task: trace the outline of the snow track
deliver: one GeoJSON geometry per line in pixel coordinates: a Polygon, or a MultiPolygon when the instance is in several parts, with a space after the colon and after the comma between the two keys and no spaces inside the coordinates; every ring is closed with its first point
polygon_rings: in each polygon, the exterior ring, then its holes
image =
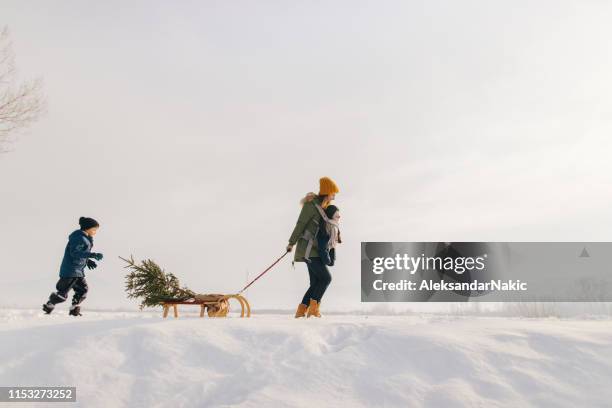
{"type": "Polygon", "coordinates": [[[240,406],[248,407],[429,406],[451,407],[542,406],[608,406],[612,398],[612,322],[546,319],[462,318],[375,316],[332,316],[317,320],[296,320],[288,315],[256,315],[250,319],[201,319],[190,316],[164,320],[150,313],[90,312],[79,320],[62,315],[43,316],[37,312],[0,310],[0,385],[76,385],[78,403],[65,406],[104,407],[181,407],[240,406]]]}

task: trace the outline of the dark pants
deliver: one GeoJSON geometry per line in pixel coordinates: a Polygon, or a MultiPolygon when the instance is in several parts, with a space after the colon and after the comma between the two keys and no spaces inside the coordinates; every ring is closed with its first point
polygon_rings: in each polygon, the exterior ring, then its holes
{"type": "Polygon", "coordinates": [[[54,305],[63,302],[67,299],[69,290],[74,289],[74,294],[72,300],[72,305],[78,305],[85,299],[88,291],[88,286],[84,277],[77,277],[67,278],[61,277],[56,285],[57,292],[51,294],[48,302],[54,305]]]}
{"type": "Polygon", "coordinates": [[[320,302],[324,294],[332,279],[331,275],[326,265],[324,265],[320,257],[310,258],[307,264],[310,280],[310,286],[303,297],[302,304],[308,305],[311,298],[319,302],[320,302]]]}

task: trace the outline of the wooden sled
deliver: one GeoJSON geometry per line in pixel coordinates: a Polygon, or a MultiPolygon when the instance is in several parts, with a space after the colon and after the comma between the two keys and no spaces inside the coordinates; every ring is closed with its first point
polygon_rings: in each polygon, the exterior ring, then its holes
{"type": "Polygon", "coordinates": [[[242,295],[236,294],[229,295],[213,294],[200,294],[202,295],[197,295],[193,298],[184,300],[172,299],[164,300],[161,304],[163,308],[163,318],[167,318],[170,309],[172,306],[174,318],[178,318],[178,305],[194,305],[200,307],[200,318],[204,317],[204,316],[207,311],[209,317],[226,317],[229,311],[229,299],[235,299],[241,304],[241,318],[245,317],[250,317],[251,312],[249,303],[242,295]]]}

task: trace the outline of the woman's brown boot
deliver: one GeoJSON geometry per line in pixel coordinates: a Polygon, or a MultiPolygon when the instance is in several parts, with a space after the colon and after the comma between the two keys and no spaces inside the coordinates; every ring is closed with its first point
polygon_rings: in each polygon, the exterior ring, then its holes
{"type": "Polygon", "coordinates": [[[295,315],[295,318],[298,318],[305,317],[307,312],[308,306],[304,304],[299,304],[295,315]]]}
{"type": "Polygon", "coordinates": [[[312,317],[310,316],[319,317],[320,319],[321,315],[319,309],[320,304],[315,300],[314,299],[310,299],[310,303],[308,307],[308,310],[307,317],[312,317]]]}

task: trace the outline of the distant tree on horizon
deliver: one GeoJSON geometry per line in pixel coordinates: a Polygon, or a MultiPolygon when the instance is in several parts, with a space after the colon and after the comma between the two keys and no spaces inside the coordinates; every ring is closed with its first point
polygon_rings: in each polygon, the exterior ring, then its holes
{"type": "Polygon", "coordinates": [[[26,128],[38,120],[45,110],[45,102],[42,91],[42,78],[26,81],[21,81],[16,77],[15,56],[10,38],[8,27],[4,27],[0,33],[0,153],[8,151],[11,143],[17,132],[26,128]]]}

